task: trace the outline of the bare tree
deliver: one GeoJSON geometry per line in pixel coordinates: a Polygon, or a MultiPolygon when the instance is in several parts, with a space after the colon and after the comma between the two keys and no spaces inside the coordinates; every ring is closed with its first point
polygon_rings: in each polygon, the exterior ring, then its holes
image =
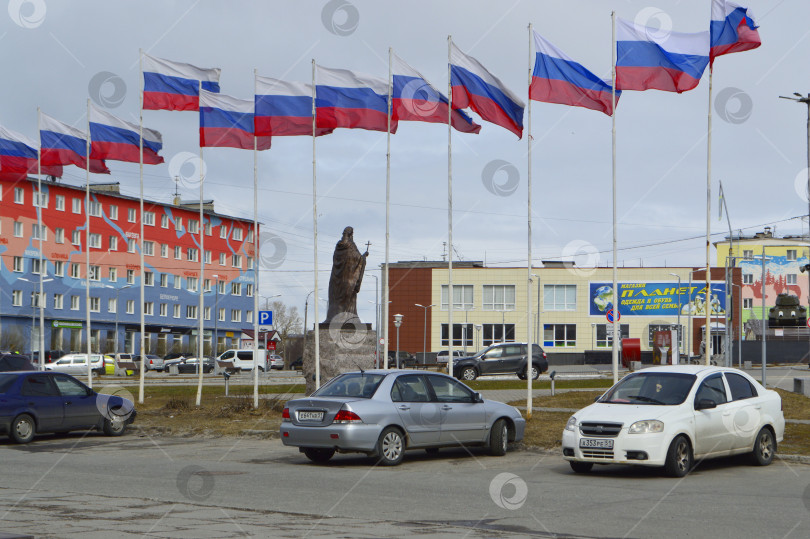
{"type": "Polygon", "coordinates": [[[285,364],[288,365],[292,358],[287,357],[285,345],[288,335],[292,333],[298,333],[302,331],[303,323],[296,306],[287,307],[282,301],[271,301],[270,308],[273,312],[273,327],[278,333],[281,339],[281,343],[280,350],[276,351],[285,358],[285,364]]]}

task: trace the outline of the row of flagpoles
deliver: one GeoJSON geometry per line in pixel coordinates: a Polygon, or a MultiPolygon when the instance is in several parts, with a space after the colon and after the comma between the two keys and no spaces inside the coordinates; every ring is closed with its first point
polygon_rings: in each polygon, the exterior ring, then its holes
{"type": "MultiPolygon", "coordinates": [[[[312,83],[291,82],[254,75],[254,101],[242,100],[219,93],[220,68],[204,68],[140,54],[142,88],[139,126],[126,122],[87,102],[87,134],[38,112],[40,145],[0,127],[0,139],[7,138],[17,149],[13,157],[0,150],[0,174],[61,174],[61,166],[71,164],[85,168],[87,174],[86,209],[87,264],[89,273],[90,224],[89,219],[89,172],[108,173],[105,159],[140,163],[140,201],[143,215],[143,164],[162,164],[160,132],[143,128],[143,110],[175,110],[200,111],[200,160],[204,147],[229,147],[254,150],[254,313],[258,313],[258,151],[270,148],[272,136],[313,136],[313,186],[314,294],[318,297],[316,138],[339,128],[357,128],[388,133],[386,181],[386,238],[382,321],[388,320],[388,293],[390,182],[390,135],[396,132],[399,120],[448,124],[448,300],[453,306],[452,187],[452,130],[477,134],[481,128],[462,109],[472,109],[484,120],[503,127],[522,138],[524,102],[476,59],[462,52],[448,37],[448,98],[443,95],[418,72],[390,51],[388,80],[347,70],[326,68],[312,63],[312,83]]],[[[622,90],[660,90],[680,93],[695,88],[708,65],[711,104],[711,66],[716,56],[757,48],[760,44],[757,27],[747,9],[725,0],[713,0],[710,31],[695,33],[667,33],[618,19],[618,34],[614,15],[612,81],[605,81],[570,58],[529,27],[529,84],[527,297],[531,297],[532,278],[531,133],[531,100],[595,109],[613,117],[613,289],[617,291],[616,154],[615,108],[622,90]],[[531,45],[536,53],[532,70],[531,45]]],[[[200,170],[200,284],[204,277],[203,166],[200,170]]],[[[203,352],[203,291],[200,285],[198,356],[203,352]]],[[[144,283],[141,278],[141,352],[145,346],[144,283]]],[[[711,183],[711,109],[709,105],[707,192],[711,183]]],[[[316,386],[320,385],[320,360],[318,334],[315,330],[315,364],[316,386]]],[[[449,357],[453,357],[453,307],[448,309],[449,357]]],[[[618,345],[613,338],[613,378],[618,379],[618,345]]],[[[707,201],[707,290],[710,278],[708,205],[707,201]]],[[[527,302],[528,342],[532,341],[531,302],[527,302]]],[[[531,362],[527,362],[529,413],[531,409],[531,362]]],[[[387,369],[388,331],[384,321],[384,356],[387,369]]],[[[258,407],[258,378],[254,375],[254,404],[258,407]]],[[[87,323],[90,328],[89,282],[87,278],[87,323]]],[[[139,240],[143,273],[143,220],[139,240]]],[[[203,379],[201,371],[196,401],[199,406],[203,379]]],[[[142,368],[138,401],[143,402],[143,372],[142,368]]],[[[619,335],[618,316],[614,320],[614,337],[619,335]]],[[[258,316],[254,316],[254,333],[258,336],[258,316]]],[[[40,234],[40,261],[42,265],[42,238],[40,234]]],[[[315,319],[320,319],[316,300],[315,319]]]]}

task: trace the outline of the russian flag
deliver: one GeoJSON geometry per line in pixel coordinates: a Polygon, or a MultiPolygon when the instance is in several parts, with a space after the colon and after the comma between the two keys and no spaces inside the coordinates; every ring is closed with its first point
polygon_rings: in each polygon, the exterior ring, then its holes
{"type": "Polygon", "coordinates": [[[698,85],[704,71],[709,62],[709,32],[690,33],[670,32],[664,34],[656,29],[643,26],[618,18],[617,42],[616,88],[623,90],[642,90],[655,89],[680,93],[694,88],[698,85]]]}
{"type": "MultiPolygon", "coordinates": [[[[333,69],[316,66],[316,126],[322,128],[357,128],[384,132],[388,130],[388,84],[384,79],[341,69],[333,69]]],[[[391,133],[395,133],[397,126],[396,117],[391,117],[391,133]]]]}
{"type": "MultiPolygon", "coordinates": [[[[448,124],[448,99],[431,85],[422,75],[394,54],[392,60],[393,83],[392,98],[392,114],[400,121],[417,121],[448,124]]],[[[481,131],[481,126],[473,122],[471,118],[461,110],[454,109],[451,120],[451,124],[457,131],[477,134],[481,131]]]]}
{"type": "MultiPolygon", "coordinates": [[[[0,126],[0,178],[7,179],[23,179],[29,174],[38,174],[38,149],[35,142],[20,134],[0,126]]],[[[41,174],[57,177],[61,177],[63,173],[62,165],[41,166],[41,174]]]]}
{"type": "MultiPolygon", "coordinates": [[[[254,150],[254,102],[203,90],[200,95],[200,147],[225,147],[254,150]]],[[[256,149],[265,150],[271,147],[271,137],[263,136],[256,141],[256,149]]]]}
{"type": "MultiPolygon", "coordinates": [[[[43,113],[40,113],[40,125],[41,161],[43,165],[63,165],[72,164],[83,169],[87,167],[86,157],[87,153],[87,137],[85,133],[75,128],[57,120],[43,113]]],[[[110,172],[103,160],[90,157],[89,168],[91,172],[109,174],[110,172]]]]}
{"type": "MultiPolygon", "coordinates": [[[[256,76],[255,113],[255,132],[260,136],[311,136],[313,132],[312,95],[312,85],[299,82],[289,82],[271,78],[256,76]]],[[[332,133],[332,128],[316,128],[315,135],[319,136],[332,133]]]]}
{"type": "Polygon", "coordinates": [[[143,54],[142,65],[144,79],[143,102],[143,110],[189,110],[196,111],[199,107],[199,93],[200,83],[205,91],[220,92],[219,81],[221,70],[217,68],[200,68],[190,64],[170,61],[143,54]]]}
{"type": "MultiPolygon", "coordinates": [[[[89,121],[92,158],[105,159],[127,162],[140,163],[140,126],[122,120],[91,104],[89,121]]],[[[163,147],[161,134],[154,130],[143,128],[143,164],[159,164],[164,162],[163,157],[157,154],[163,147]]]]}
{"type": "Polygon", "coordinates": [[[713,0],[712,5],[710,29],[711,39],[710,55],[712,63],[716,56],[754,49],[762,45],[757,29],[758,27],[746,8],[725,0],[713,0]]]}
{"type": "MultiPolygon", "coordinates": [[[[583,107],[612,115],[612,86],[567,56],[561,51],[534,31],[534,38],[536,53],[536,59],[529,91],[529,98],[537,101],[583,107]]],[[[616,100],[617,104],[621,92],[616,90],[616,100]]]]}
{"type": "Polygon", "coordinates": [[[470,107],[485,120],[505,128],[522,138],[524,102],[513,93],[496,77],[487,70],[475,59],[463,53],[455,44],[451,43],[451,56],[450,60],[452,97],[452,107],[461,109],[470,107]]]}

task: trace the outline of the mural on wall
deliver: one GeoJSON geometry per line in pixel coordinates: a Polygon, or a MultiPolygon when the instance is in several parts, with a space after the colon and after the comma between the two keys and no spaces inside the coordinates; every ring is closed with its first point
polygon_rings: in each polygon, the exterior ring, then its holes
{"type": "MultiPolygon", "coordinates": [[[[726,287],[724,282],[712,282],[709,300],[706,299],[706,285],[701,283],[694,283],[690,286],[683,284],[679,287],[671,282],[621,282],[617,284],[619,289],[618,308],[621,316],[678,316],[679,306],[681,314],[705,315],[708,307],[713,316],[725,316],[726,287]]],[[[612,283],[590,283],[590,316],[604,316],[605,312],[614,306],[614,296],[612,283]]]]}
{"type": "MultiPolygon", "coordinates": [[[[766,309],[774,305],[779,294],[788,294],[797,296],[802,305],[808,305],[808,273],[800,273],[800,267],[810,262],[806,256],[790,259],[786,256],[771,255],[766,253],[767,258],[765,266],[765,301],[766,309]]],[[[743,259],[738,263],[743,275],[742,296],[745,308],[742,313],[742,320],[746,321],[752,318],[760,319],[762,315],[762,264],[760,260],[752,259],[743,259]]]]}

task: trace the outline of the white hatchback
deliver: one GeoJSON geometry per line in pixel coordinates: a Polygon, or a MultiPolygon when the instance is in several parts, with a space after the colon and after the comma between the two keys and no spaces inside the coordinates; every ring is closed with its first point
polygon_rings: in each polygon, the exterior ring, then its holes
{"type": "Polygon", "coordinates": [[[668,475],[682,477],[692,469],[695,460],[750,452],[756,465],[769,465],[774,458],[778,442],[783,441],[785,424],[780,394],[766,389],[746,373],[737,369],[702,366],[663,366],[645,369],[626,376],[591,405],[579,411],[570,418],[564,430],[562,439],[563,455],[576,473],[589,472],[594,464],[631,464],[649,466],[663,466],[668,475]]]}
{"type": "MultiPolygon", "coordinates": [[[[54,362],[45,365],[45,369],[70,374],[76,376],[87,375],[88,371],[87,358],[87,354],[68,354],[63,356],[54,362]]],[[[95,374],[100,375],[105,373],[105,366],[103,356],[99,354],[91,354],[91,363],[90,368],[95,374]]]]}

